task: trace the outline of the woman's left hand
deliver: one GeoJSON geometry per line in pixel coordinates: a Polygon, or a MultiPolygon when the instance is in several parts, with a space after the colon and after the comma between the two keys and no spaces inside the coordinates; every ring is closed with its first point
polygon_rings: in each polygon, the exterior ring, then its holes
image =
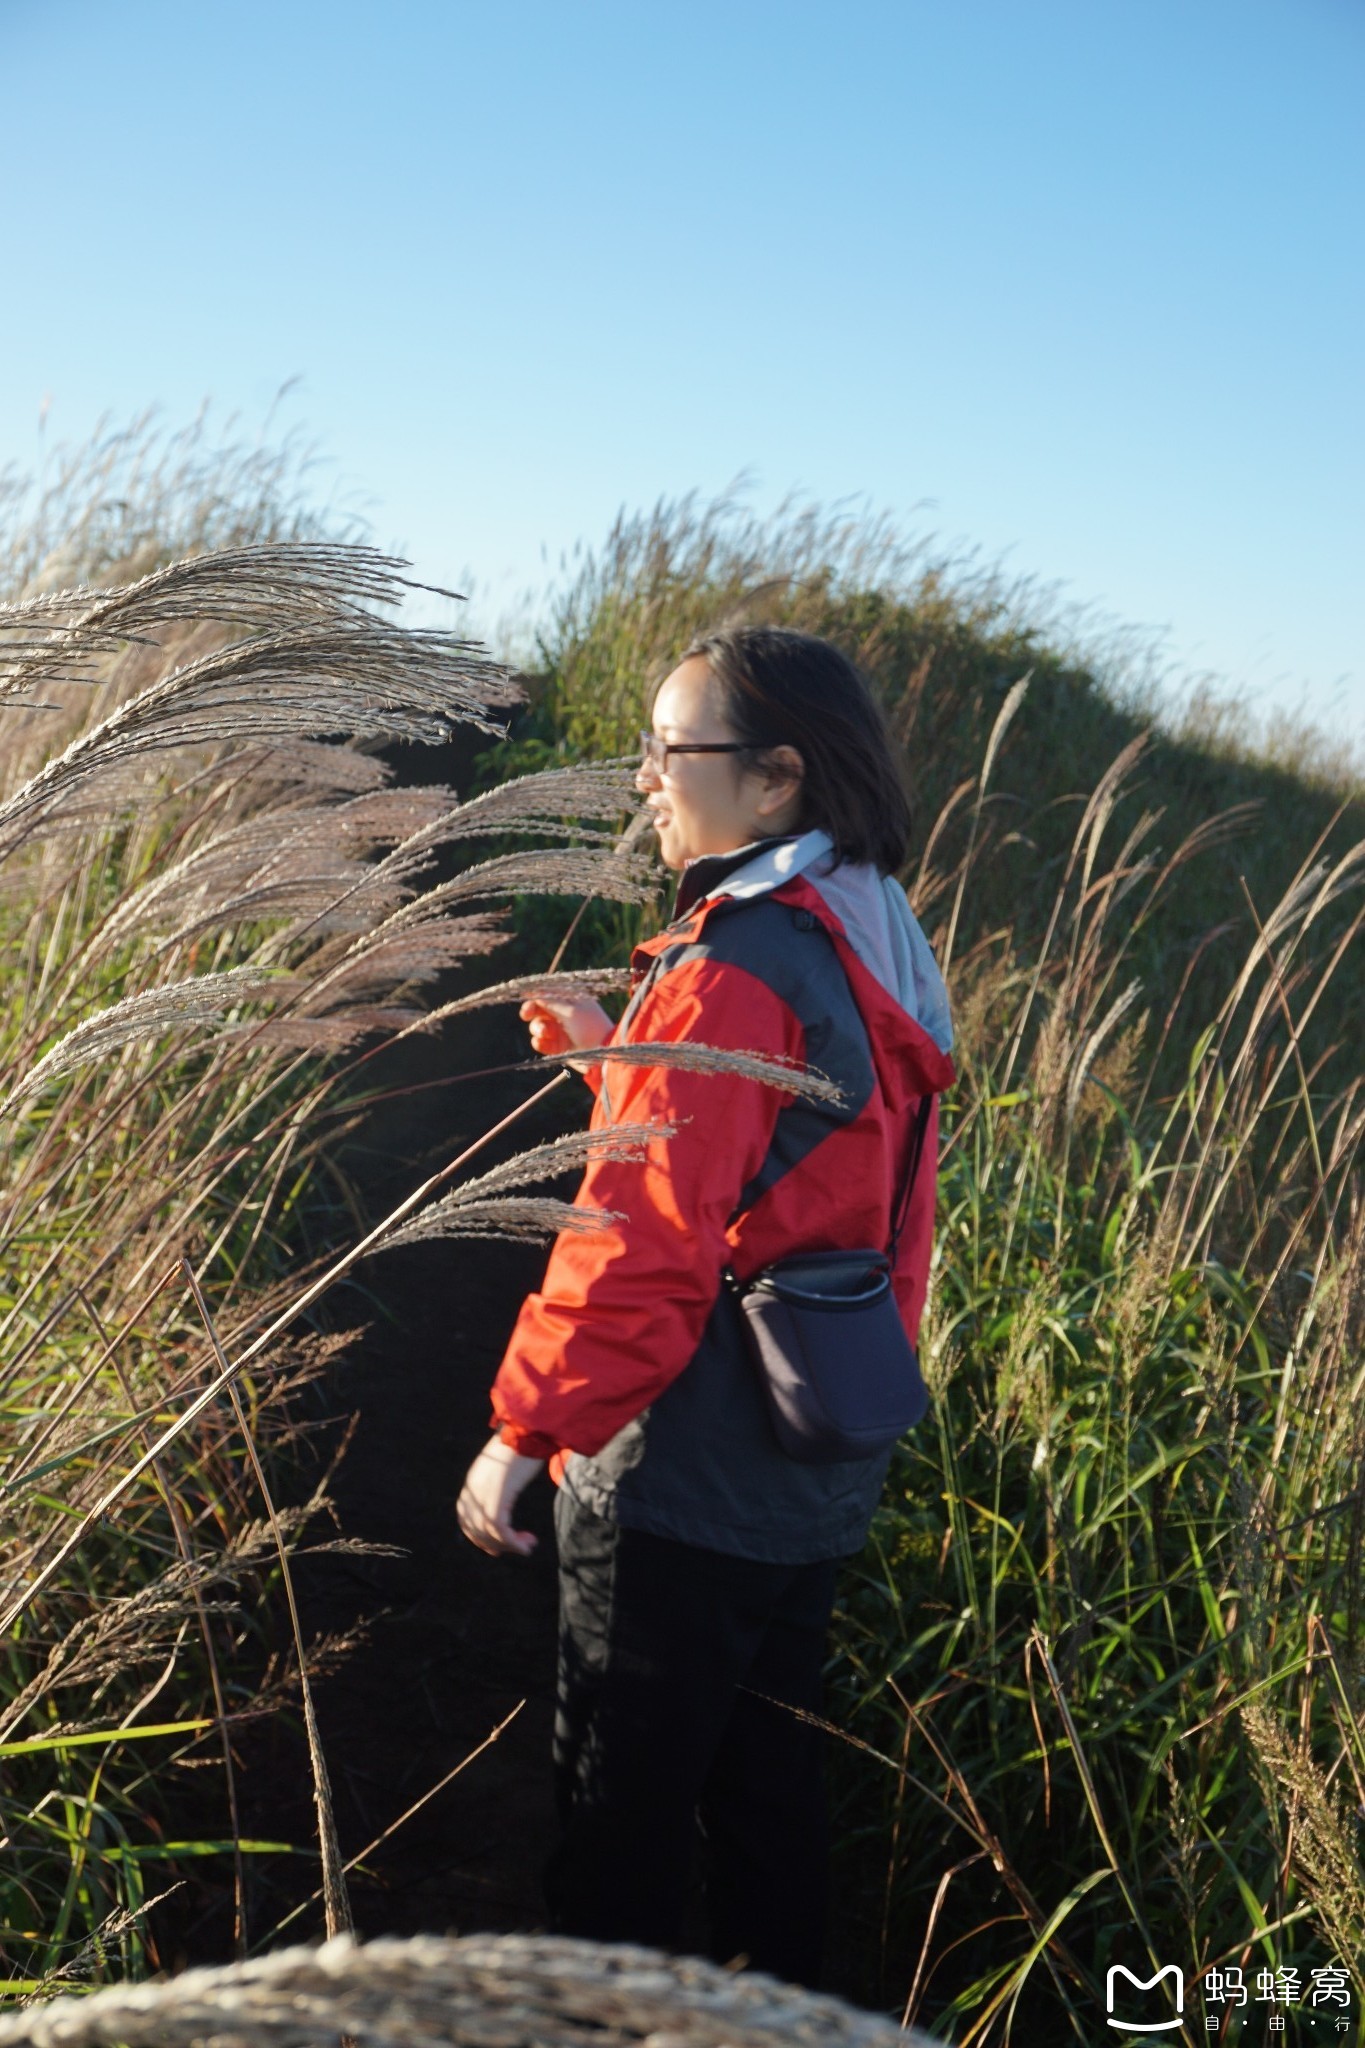
{"type": "Polygon", "coordinates": [[[611,1038],[614,1028],[613,1021],[602,1005],[592,998],[560,999],[532,996],[520,1005],[519,1016],[528,1023],[533,1050],[540,1055],[552,1057],[571,1049],[585,1050],[603,1045],[611,1038]]]}
{"type": "Polygon", "coordinates": [[[456,1507],[460,1528],[470,1541],[490,1555],[529,1555],[537,1546],[534,1533],[514,1528],[511,1519],[517,1500],[529,1481],[543,1469],[544,1461],[515,1452],[495,1436],[484,1448],[469,1467],[456,1507]]]}

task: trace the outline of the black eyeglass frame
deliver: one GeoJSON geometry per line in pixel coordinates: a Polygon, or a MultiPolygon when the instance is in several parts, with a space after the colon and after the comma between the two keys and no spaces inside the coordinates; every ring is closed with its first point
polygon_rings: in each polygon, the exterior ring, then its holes
{"type": "Polygon", "coordinates": [[[657,735],[641,730],[639,736],[641,747],[641,765],[647,763],[662,774],[667,772],[668,757],[671,753],[688,754],[715,754],[753,751],[747,743],[665,743],[657,735]]]}

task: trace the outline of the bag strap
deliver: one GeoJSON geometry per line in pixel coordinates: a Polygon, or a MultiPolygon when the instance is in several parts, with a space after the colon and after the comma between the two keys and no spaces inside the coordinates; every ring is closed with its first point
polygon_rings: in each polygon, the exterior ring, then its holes
{"type": "Polygon", "coordinates": [[[887,1256],[894,1270],[900,1238],[906,1221],[913,1189],[918,1177],[931,1109],[934,1099],[932,1093],[926,1092],[920,1099],[907,1174],[898,1207],[894,1210],[891,1234],[887,1249],[887,1256]]]}

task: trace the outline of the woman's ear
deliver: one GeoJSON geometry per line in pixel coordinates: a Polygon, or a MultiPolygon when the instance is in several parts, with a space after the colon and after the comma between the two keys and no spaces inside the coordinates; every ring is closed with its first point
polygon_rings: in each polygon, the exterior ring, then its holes
{"type": "Polygon", "coordinates": [[[767,816],[781,809],[799,796],[804,775],[804,761],[798,750],[790,745],[780,745],[765,751],[761,770],[765,779],[765,788],[757,803],[760,815],[767,816]]]}

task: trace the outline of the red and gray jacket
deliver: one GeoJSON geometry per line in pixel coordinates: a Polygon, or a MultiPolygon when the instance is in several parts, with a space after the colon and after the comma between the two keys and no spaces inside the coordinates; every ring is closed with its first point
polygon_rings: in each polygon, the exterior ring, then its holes
{"type": "MultiPolygon", "coordinates": [[[[952,1082],[947,1004],[934,962],[897,886],[867,867],[833,866],[826,834],[809,834],[690,863],[681,882],[675,921],[632,954],[635,987],[613,1042],[691,1041],[807,1062],[839,1084],[844,1100],[832,1106],[732,1075],[602,1063],[591,1124],[670,1122],[677,1134],[650,1143],[644,1161],[595,1160],[575,1201],[624,1216],[606,1229],[558,1237],[540,1290],[525,1300],[492,1391],[501,1439],[523,1453],[549,1458],[566,1491],[598,1515],[703,1547],[791,1564],[859,1549],[884,1479],[885,1458],[818,1467],[795,1464],[778,1449],[739,1329],[739,1313],[720,1275],[728,1265],[741,1281],[776,1259],[806,1249],[885,1247],[921,1100],[952,1082]]],[[[935,1120],[932,1116],[893,1275],[901,1312],[913,1340],[925,1301],[934,1211],[935,1120]]]]}

